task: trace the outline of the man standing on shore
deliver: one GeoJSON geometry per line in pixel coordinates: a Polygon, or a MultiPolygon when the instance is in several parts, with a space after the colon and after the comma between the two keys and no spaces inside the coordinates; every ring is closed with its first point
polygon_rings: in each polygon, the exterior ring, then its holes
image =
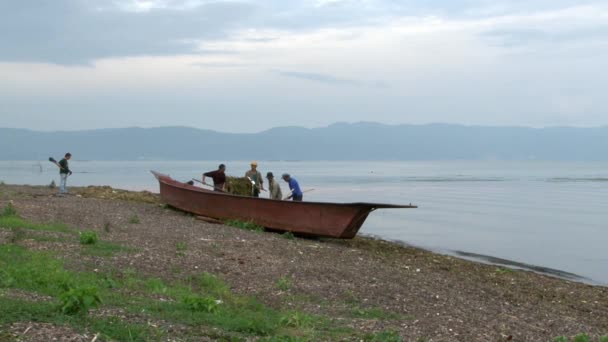
{"type": "Polygon", "coordinates": [[[266,177],[268,180],[268,184],[270,195],[269,199],[282,200],[282,194],[280,186],[275,180],[272,172],[268,172],[266,177]]]}
{"type": "Polygon", "coordinates": [[[217,170],[212,171],[204,173],[202,179],[202,183],[205,184],[205,178],[210,176],[213,180],[214,191],[224,192],[225,190],[225,186],[226,180],[225,171],[226,167],[224,164],[220,164],[217,170]]]}
{"type": "Polygon", "coordinates": [[[260,190],[261,191],[265,191],[264,187],[263,186],[263,179],[261,174],[257,169],[257,165],[258,165],[256,161],[252,161],[250,165],[251,169],[245,173],[245,177],[247,177],[252,183],[252,196],[255,197],[259,197],[260,190]]]}
{"type": "Polygon", "coordinates": [[[286,198],[287,199],[292,198],[293,201],[302,201],[303,199],[303,194],[300,188],[299,184],[296,179],[291,177],[289,174],[285,173],[282,176],[283,180],[287,182],[291,191],[291,195],[286,198]]]}
{"type": "Polygon", "coordinates": [[[63,195],[68,193],[67,186],[67,177],[72,174],[72,172],[69,168],[69,164],[68,162],[71,158],[71,153],[66,153],[63,159],[61,159],[58,163],[59,168],[60,180],[59,195],[63,195]]]}

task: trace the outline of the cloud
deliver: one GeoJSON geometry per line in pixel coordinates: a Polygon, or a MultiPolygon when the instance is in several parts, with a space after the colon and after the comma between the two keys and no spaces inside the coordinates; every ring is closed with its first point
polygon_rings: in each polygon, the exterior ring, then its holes
{"type": "Polygon", "coordinates": [[[123,8],[115,6],[100,8],[92,6],[96,2],[81,0],[58,0],[46,2],[25,1],[4,1],[0,3],[0,60],[16,62],[47,62],[59,64],[87,64],[96,59],[130,56],[159,56],[198,53],[209,53],[209,51],[197,51],[198,43],[201,39],[214,40],[227,38],[229,31],[241,21],[250,16],[255,7],[250,4],[233,2],[216,2],[202,3],[188,10],[171,8],[150,8],[145,11],[128,11],[123,8]]]}
{"type": "Polygon", "coordinates": [[[300,79],[317,82],[336,85],[360,85],[360,82],[348,79],[343,79],[328,75],[316,73],[302,72],[288,71],[274,70],[273,72],[281,76],[286,77],[300,79]]]}

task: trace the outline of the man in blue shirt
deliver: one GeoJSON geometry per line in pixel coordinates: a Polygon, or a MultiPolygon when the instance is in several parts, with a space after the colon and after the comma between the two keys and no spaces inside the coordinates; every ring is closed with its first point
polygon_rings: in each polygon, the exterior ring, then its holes
{"type": "Polygon", "coordinates": [[[290,176],[290,175],[286,173],[282,175],[282,179],[287,182],[291,191],[291,195],[286,198],[287,199],[292,198],[293,201],[302,201],[303,197],[303,194],[298,183],[296,179],[291,177],[290,176]]]}

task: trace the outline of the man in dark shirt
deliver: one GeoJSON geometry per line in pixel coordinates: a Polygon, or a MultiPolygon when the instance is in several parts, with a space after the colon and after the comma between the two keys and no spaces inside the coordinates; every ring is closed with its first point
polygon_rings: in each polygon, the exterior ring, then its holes
{"type": "Polygon", "coordinates": [[[68,162],[71,158],[71,154],[70,153],[66,153],[63,159],[60,160],[58,164],[59,168],[60,178],[60,184],[59,191],[60,195],[66,194],[68,193],[67,188],[67,177],[72,174],[72,172],[69,168],[69,166],[68,162]]]}
{"type": "Polygon", "coordinates": [[[225,191],[226,176],[225,173],[226,166],[224,164],[220,164],[217,170],[204,173],[203,176],[202,180],[203,184],[207,184],[205,182],[205,177],[209,177],[213,179],[214,190],[222,192],[225,191]]]}

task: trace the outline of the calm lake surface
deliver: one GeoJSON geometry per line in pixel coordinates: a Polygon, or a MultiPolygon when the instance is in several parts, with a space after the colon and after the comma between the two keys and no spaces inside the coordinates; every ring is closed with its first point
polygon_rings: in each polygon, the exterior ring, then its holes
{"type": "MultiPolygon", "coordinates": [[[[371,214],[361,232],[443,253],[485,261],[512,262],[567,272],[583,277],[579,281],[608,285],[608,163],[498,162],[447,161],[443,162],[312,162],[260,161],[260,172],[274,171],[275,176],[287,171],[299,181],[302,188],[316,190],[305,193],[304,200],[311,201],[410,203],[418,205],[419,209],[379,210],[371,214]]],[[[218,167],[218,161],[130,161],[112,162],[71,160],[70,165],[74,172],[67,185],[108,185],[125,189],[158,191],[158,184],[148,170],[155,170],[170,174],[173,178],[185,181],[218,167]]],[[[53,179],[59,184],[57,167],[47,161],[0,161],[0,180],[12,184],[48,185],[53,179]]],[[[228,175],[242,176],[248,168],[248,161],[226,162],[228,175]]],[[[281,181],[284,194],[288,187],[281,181]]]]}

